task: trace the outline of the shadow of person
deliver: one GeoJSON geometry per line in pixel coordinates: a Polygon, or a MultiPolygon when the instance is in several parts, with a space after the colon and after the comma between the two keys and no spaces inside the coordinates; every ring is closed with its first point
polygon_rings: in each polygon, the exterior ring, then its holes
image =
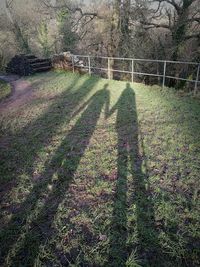
{"type": "MultiPolygon", "coordinates": [[[[128,82],[116,105],[107,113],[107,117],[111,115],[116,111],[117,112],[116,125],[116,129],[118,137],[118,143],[117,178],[116,187],[113,206],[113,210],[110,233],[110,241],[109,266],[117,266],[119,267],[126,266],[126,262],[132,250],[136,250],[140,259],[145,264],[151,260],[153,264],[154,251],[152,241],[152,232],[155,240],[154,227],[154,215],[151,201],[148,196],[146,188],[146,177],[142,170],[142,161],[139,151],[138,122],[135,97],[134,91],[128,82]],[[132,204],[135,204],[135,219],[137,227],[138,228],[134,229],[137,233],[137,244],[135,248],[128,246],[128,235],[133,234],[129,228],[128,223],[128,210],[132,204]],[[131,197],[126,196],[132,188],[131,197]]],[[[151,267],[155,265],[147,265],[151,267]]]]}
{"type": "MultiPolygon", "coordinates": [[[[35,169],[35,162],[38,156],[38,153],[44,149],[48,142],[52,142],[52,139],[63,125],[68,125],[73,118],[82,110],[80,106],[89,96],[98,82],[98,79],[90,78],[86,79],[81,85],[78,85],[79,79],[75,76],[61,93],[50,103],[47,110],[34,120],[21,129],[19,129],[16,133],[11,135],[12,140],[16,140],[7,148],[3,149],[0,147],[1,152],[0,159],[1,160],[0,173],[4,178],[8,177],[13,180],[12,185],[18,182],[20,175],[25,173],[29,175],[31,181],[33,177],[35,169]],[[8,169],[7,166],[8,161],[12,163],[12,167],[8,169]],[[15,152],[17,146],[17,153],[15,152]],[[23,155],[29,155],[27,157],[23,155]]],[[[2,225],[0,232],[0,266],[6,257],[8,253],[19,237],[23,233],[26,222],[28,218],[36,207],[38,200],[44,193],[44,188],[46,188],[50,180],[46,179],[44,182],[40,177],[33,185],[32,190],[20,204],[16,212],[12,216],[11,220],[6,225],[2,225]]],[[[51,79],[48,78],[48,82],[51,82],[51,79]]],[[[4,189],[4,195],[6,193],[4,189]]]]}
{"type": "MultiPolygon", "coordinates": [[[[108,84],[106,84],[103,89],[95,93],[82,107],[79,111],[79,113],[82,109],[82,113],[74,126],[67,135],[56,151],[50,163],[48,161],[45,166],[44,171],[41,176],[44,180],[43,188],[39,190],[47,191],[48,186],[52,181],[53,174],[57,174],[57,180],[51,184],[51,189],[45,199],[41,208],[37,211],[37,215],[31,222],[28,227],[28,231],[24,234],[23,241],[17,246],[17,250],[11,260],[14,266],[33,266],[39,252],[40,246],[46,242],[54,233],[52,224],[59,205],[66,196],[66,192],[83,155],[84,155],[85,151],[89,144],[91,136],[95,130],[97,122],[100,116],[103,107],[109,97],[109,91],[107,90],[108,84]]],[[[32,194],[35,194],[34,189],[32,194]]],[[[37,194],[32,197],[37,197],[37,194]]]]}

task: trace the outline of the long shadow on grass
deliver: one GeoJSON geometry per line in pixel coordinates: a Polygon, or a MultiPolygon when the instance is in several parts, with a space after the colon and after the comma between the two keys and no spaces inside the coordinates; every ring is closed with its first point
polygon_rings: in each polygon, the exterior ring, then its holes
{"type": "MultiPolygon", "coordinates": [[[[72,89],[75,87],[79,77],[76,77],[69,86],[66,86],[66,90],[52,103],[48,110],[33,122],[29,123],[22,131],[11,136],[15,143],[11,149],[11,155],[14,150],[14,155],[13,160],[16,165],[11,170],[7,168],[6,162],[7,158],[3,158],[4,166],[1,167],[1,171],[2,175],[13,175],[17,176],[25,172],[29,174],[29,178],[33,176],[34,166],[34,162],[40,150],[50,142],[52,137],[56,134],[56,132],[63,124],[67,124],[79,111],[79,105],[86,99],[88,95],[93,89],[98,80],[97,78],[89,78],[75,91],[72,89]],[[15,153],[19,153],[16,158],[15,153]],[[19,151],[16,151],[17,147],[19,151]]],[[[10,249],[15,243],[19,237],[24,231],[27,219],[31,214],[37,204],[38,198],[42,197],[44,191],[52,177],[38,180],[33,187],[32,191],[20,205],[14,213],[12,218],[8,225],[5,226],[0,233],[0,238],[1,242],[0,249],[0,263],[4,261],[10,249]]],[[[68,141],[73,133],[71,131],[67,139],[68,141]]],[[[52,165],[55,161],[56,155],[50,164],[52,165]]],[[[45,177],[47,176],[48,168],[46,167],[45,177]]],[[[61,145],[60,152],[63,149],[61,145]]],[[[7,153],[8,157],[9,153],[7,153]]]]}
{"type": "Polygon", "coordinates": [[[44,181],[40,189],[35,190],[35,187],[31,194],[36,202],[40,196],[40,201],[43,201],[42,207],[35,207],[38,211],[32,220],[24,236],[21,237],[21,241],[15,244],[15,255],[12,261],[14,266],[34,266],[34,263],[39,253],[40,245],[44,244],[48,239],[52,237],[54,233],[52,225],[53,220],[59,205],[66,196],[68,187],[73,178],[74,174],[85,151],[88,146],[90,139],[94,131],[103,106],[109,97],[106,84],[103,89],[94,94],[83,107],[85,109],[76,123],[73,128],[72,128],[56,151],[50,163],[46,162],[45,170],[41,177],[44,181]],[[40,194],[46,192],[45,198],[40,194]],[[52,178],[57,176],[56,181],[52,178]],[[51,188],[49,190],[49,184],[51,184],[51,188]]]}
{"type": "Polygon", "coordinates": [[[146,180],[147,178],[142,171],[142,161],[139,152],[138,129],[138,123],[136,107],[135,95],[133,90],[128,83],[115,106],[111,110],[108,115],[108,116],[117,111],[116,128],[118,136],[118,171],[112,218],[110,234],[110,243],[109,266],[118,267],[126,266],[126,262],[132,251],[136,250],[137,254],[137,258],[141,259],[142,266],[156,266],[156,260],[157,252],[155,247],[157,242],[156,233],[154,229],[154,216],[153,205],[146,189],[146,180]],[[135,220],[136,226],[132,230],[138,233],[133,235],[137,237],[138,241],[134,248],[128,245],[128,235],[130,238],[133,233],[128,225],[128,216],[129,208],[135,203],[135,220]],[[128,198],[127,193],[132,188],[132,196],[128,198]]]}
{"type": "Polygon", "coordinates": [[[57,130],[61,127],[62,124],[66,124],[72,119],[74,110],[76,110],[77,106],[83,101],[94,87],[94,86],[98,81],[98,79],[92,79],[88,78],[75,92],[74,88],[77,87],[77,83],[81,77],[74,76],[70,84],[67,85],[67,78],[66,81],[66,89],[59,95],[55,96],[50,105],[48,109],[36,119],[27,124],[22,130],[20,130],[13,134],[11,133],[7,133],[10,143],[4,147],[0,143],[1,155],[1,161],[0,172],[2,175],[1,179],[3,184],[7,180],[11,180],[10,176],[16,181],[16,175],[26,171],[31,172],[31,165],[34,161],[37,156],[38,152],[41,151],[44,146],[51,142],[51,138],[55,135],[57,130]],[[12,163],[9,167],[8,162],[12,163]]]}

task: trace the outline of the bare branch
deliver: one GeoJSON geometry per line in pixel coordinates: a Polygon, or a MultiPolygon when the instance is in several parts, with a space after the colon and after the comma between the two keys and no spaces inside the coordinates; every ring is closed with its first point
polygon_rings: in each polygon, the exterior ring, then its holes
{"type": "Polygon", "coordinates": [[[49,4],[44,0],[43,1],[44,5],[49,8],[56,9],[60,9],[65,8],[69,11],[73,13],[79,12],[82,17],[85,16],[91,16],[98,17],[98,13],[94,12],[83,12],[83,10],[81,8],[77,7],[73,8],[66,4],[57,6],[52,6],[54,5],[49,4]]]}
{"type": "Polygon", "coordinates": [[[6,4],[6,8],[10,8],[14,0],[9,0],[11,1],[6,0],[5,2],[6,4]]]}
{"type": "Polygon", "coordinates": [[[195,34],[186,36],[185,37],[184,39],[187,40],[194,38],[196,39],[200,39],[200,34],[195,34]]]}
{"type": "Polygon", "coordinates": [[[200,23],[200,17],[198,18],[194,18],[196,17],[188,19],[188,22],[195,22],[200,23]]]}
{"type": "Polygon", "coordinates": [[[166,14],[168,18],[169,24],[169,28],[173,27],[172,26],[172,17],[171,10],[170,9],[166,9],[166,14]]]}
{"type": "Polygon", "coordinates": [[[166,2],[171,5],[175,8],[178,14],[180,13],[181,7],[174,1],[176,0],[154,0],[151,2],[160,2],[158,3],[166,2]]]}
{"type": "MultiPolygon", "coordinates": [[[[86,18],[84,23],[82,25],[82,29],[84,27],[89,23],[96,17],[93,16],[89,16],[88,20],[87,17],[83,17],[86,18]]],[[[74,24],[72,27],[72,29],[76,28],[79,24],[83,18],[82,15],[74,24]]]]}
{"type": "Polygon", "coordinates": [[[141,21],[140,22],[140,23],[146,26],[149,26],[153,28],[165,28],[170,30],[170,26],[166,24],[161,24],[163,23],[159,24],[151,22],[141,21]]]}

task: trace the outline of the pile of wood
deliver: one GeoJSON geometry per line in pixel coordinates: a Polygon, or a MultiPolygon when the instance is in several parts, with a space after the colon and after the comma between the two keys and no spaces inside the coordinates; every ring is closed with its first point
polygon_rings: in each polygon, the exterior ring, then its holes
{"type": "Polygon", "coordinates": [[[56,69],[61,69],[71,71],[76,71],[83,74],[88,72],[88,69],[84,68],[84,64],[83,61],[79,60],[78,57],[75,56],[69,52],[62,52],[64,53],[57,54],[53,56],[51,60],[52,62],[52,67],[56,69]]]}
{"type": "Polygon", "coordinates": [[[84,64],[83,61],[79,60],[78,57],[74,56],[69,52],[63,52],[63,53],[56,55],[55,55],[50,59],[40,59],[33,55],[28,54],[30,55],[23,54],[17,55],[11,59],[7,66],[7,72],[10,73],[17,74],[21,76],[26,76],[31,75],[38,72],[47,71],[53,68],[56,69],[60,69],[72,71],[76,71],[83,74],[88,72],[88,69],[84,68],[84,64]]]}
{"type": "Polygon", "coordinates": [[[47,71],[51,69],[52,67],[51,60],[49,59],[40,59],[33,55],[29,55],[21,54],[22,55],[17,55],[11,59],[7,66],[7,72],[17,74],[21,76],[26,76],[39,72],[47,71]]]}

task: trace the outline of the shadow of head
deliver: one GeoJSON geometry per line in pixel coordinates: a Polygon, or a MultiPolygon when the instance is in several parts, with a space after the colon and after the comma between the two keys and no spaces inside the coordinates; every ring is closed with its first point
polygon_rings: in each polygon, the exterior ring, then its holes
{"type": "Polygon", "coordinates": [[[109,85],[107,82],[105,85],[104,83],[103,90],[107,90],[108,89],[108,85],[109,85]]]}

